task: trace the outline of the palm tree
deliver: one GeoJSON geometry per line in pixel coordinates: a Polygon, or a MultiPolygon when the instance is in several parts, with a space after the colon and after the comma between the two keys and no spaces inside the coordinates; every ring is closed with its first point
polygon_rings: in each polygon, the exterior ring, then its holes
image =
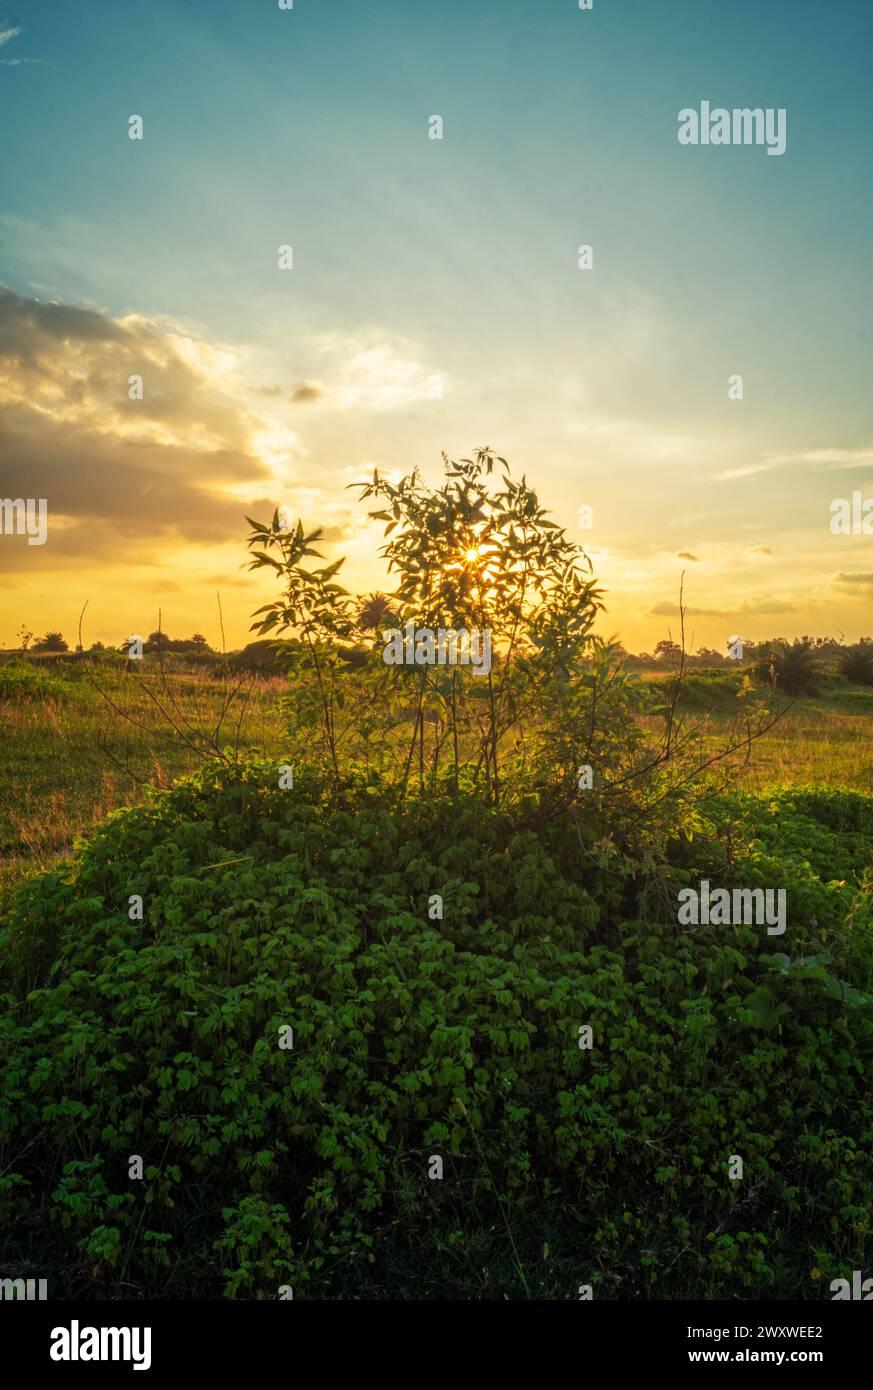
{"type": "Polygon", "coordinates": [[[755,673],[758,677],[769,681],[774,687],[790,696],[817,696],[822,664],[808,638],[794,640],[791,644],[780,639],[769,645],[769,651],[765,651],[755,668],[755,673]]]}
{"type": "Polygon", "coordinates": [[[840,672],[849,680],[860,685],[873,686],[873,643],[869,639],[865,639],[856,644],[841,650],[838,656],[838,664],[840,672]]]}
{"type": "Polygon", "coordinates": [[[34,649],[36,651],[60,653],[69,651],[68,644],[60,632],[54,631],[49,631],[35,644],[34,649]]]}

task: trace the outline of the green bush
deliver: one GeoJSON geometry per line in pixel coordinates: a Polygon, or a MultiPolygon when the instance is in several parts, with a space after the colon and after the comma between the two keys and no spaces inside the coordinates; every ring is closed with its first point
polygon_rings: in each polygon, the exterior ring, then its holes
{"type": "Polygon", "coordinates": [[[666,699],[671,698],[678,687],[678,702],[680,709],[704,712],[734,712],[738,709],[738,699],[748,685],[748,679],[741,670],[704,670],[685,671],[680,682],[673,676],[668,677],[662,682],[645,682],[648,688],[666,699]]]}
{"type": "Polygon", "coordinates": [[[828,1297],[826,1280],[860,1265],[871,1217],[869,1092],[862,1077],[873,1027],[867,1002],[873,934],[868,883],[873,816],[867,799],[843,795],[721,799],[713,826],[674,844],[664,864],[608,893],[609,866],[583,850],[601,830],[496,810],[466,796],[397,802],[379,782],[360,779],[341,801],[296,765],[294,792],[279,790],[276,767],[209,768],[138,808],[116,813],[80,847],[72,868],[39,876],[24,889],[0,937],[4,1109],[0,1113],[0,1263],[48,1276],[51,1296],[275,1297],[285,1283],[300,1297],[574,1298],[584,1282],[600,1297],[828,1297]],[[761,927],[678,927],[675,890],[702,875],[723,883],[788,887],[790,922],[785,937],[768,937],[761,927]],[[128,1178],[130,1155],[144,1157],[144,1181],[128,1178]],[[744,1159],[744,1181],[727,1179],[732,1154],[744,1159]],[[143,897],[144,921],[129,919],[130,895],[143,897]],[[431,895],[444,897],[444,920],[430,920],[431,895]],[[428,1179],[430,1156],[443,1158],[443,1181],[428,1179]],[[580,1050],[579,1028],[593,1027],[593,1050],[580,1050]],[[279,1029],[293,1028],[293,1051],[278,1047],[279,1029]]]}
{"type": "Polygon", "coordinates": [[[0,662],[0,701],[37,700],[50,699],[60,702],[69,700],[71,693],[69,686],[57,675],[32,663],[23,661],[0,662]]]}

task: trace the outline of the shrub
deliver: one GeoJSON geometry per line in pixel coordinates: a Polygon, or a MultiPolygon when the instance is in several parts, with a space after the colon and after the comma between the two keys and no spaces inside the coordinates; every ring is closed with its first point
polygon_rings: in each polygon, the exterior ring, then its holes
{"type": "Polygon", "coordinates": [[[0,662],[0,701],[9,700],[34,700],[51,699],[61,702],[68,700],[71,694],[69,686],[57,676],[29,662],[19,661],[0,662]]]}
{"type": "Polygon", "coordinates": [[[867,882],[872,811],[863,797],[722,798],[714,825],[676,842],[657,872],[614,882],[602,824],[574,825],[566,815],[532,829],[521,808],[499,810],[470,795],[398,802],[376,777],[360,778],[339,798],[305,767],[295,767],[295,792],[279,791],[276,767],[251,764],[204,770],[140,808],[116,813],[81,846],[72,868],[38,876],[21,894],[0,939],[5,1011],[0,1033],[5,1108],[0,1116],[2,1261],[49,1274],[52,1295],[275,1298],[281,1283],[314,1297],[572,1298],[583,1281],[600,1297],[822,1297],[808,1270],[816,1263],[830,1276],[859,1265],[870,1220],[870,1103],[862,1072],[871,1041],[868,988],[873,931],[867,882]],[[701,873],[725,882],[787,884],[791,922],[785,938],[769,938],[756,927],[677,927],[675,889],[701,873]],[[730,1155],[744,1157],[745,1181],[727,1181],[730,1155]],[[129,1155],[144,1156],[145,1181],[128,1179],[129,1155]],[[143,897],[144,921],[129,919],[129,895],[143,897]],[[431,1155],[443,1158],[444,1180],[428,1180],[431,1155]],[[277,1047],[280,1027],[293,1027],[293,1051],[277,1047]],[[444,897],[444,920],[431,920],[433,893],[444,897]],[[583,1024],[595,1033],[591,1052],[577,1045],[583,1024]]]}

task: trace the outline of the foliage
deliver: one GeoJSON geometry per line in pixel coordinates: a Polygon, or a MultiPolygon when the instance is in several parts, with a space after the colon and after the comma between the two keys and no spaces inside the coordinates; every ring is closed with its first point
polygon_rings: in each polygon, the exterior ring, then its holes
{"type": "Polygon", "coordinates": [[[0,701],[34,700],[51,699],[61,703],[70,697],[70,687],[55,675],[27,661],[11,661],[0,663],[0,701]]]}
{"type": "Polygon", "coordinates": [[[873,642],[866,639],[843,650],[839,655],[838,661],[840,673],[854,683],[866,686],[873,686],[873,642]]]}
{"type": "MultiPolygon", "coordinates": [[[[687,670],[681,593],[681,641],[658,644],[663,680],[635,681],[623,648],[592,633],[602,600],[586,557],[490,449],[446,466],[442,486],[427,487],[418,473],[358,485],[378,506],[395,593],[353,598],[336,582],[342,559],[317,565],[322,531],[250,520],[250,567],[273,569],[281,592],[254,617],[259,639],[233,664],[195,634],[183,653],[156,631],[145,664],[85,656],[81,674],[148,751],[160,731],[171,757],[205,760],[198,774],[111,817],[79,845],[73,863],[36,877],[17,894],[0,927],[0,1080],[0,1263],[50,1278],[53,1296],[273,1298],[288,1283],[299,1297],[574,1298],[580,1281],[604,1297],[819,1297],[806,1272],[861,1267],[870,1225],[870,1096],[873,801],[839,793],[740,794],[732,783],[754,742],[775,724],[746,672],[687,670]],[[771,939],[763,926],[678,926],[677,892],[706,878],[725,886],[786,889],[789,931],[771,939]],[[410,622],[414,630],[486,630],[494,643],[490,670],[384,662],[379,627],[410,622]],[[247,705],[265,657],[288,675],[281,762],[246,753],[247,705]],[[719,747],[681,712],[695,707],[731,712],[719,747]],[[205,683],[167,674],[188,658],[221,663],[208,703],[205,683]],[[730,1155],[743,1156],[745,1179],[728,1180],[730,1155]],[[143,1156],[144,1181],[129,1177],[131,1156],[143,1156]],[[432,1156],[443,1159],[443,1180],[429,1180],[432,1156]]],[[[829,647],[806,640],[748,653],[779,692],[814,694],[829,647]]]]}
{"type": "MultiPolygon", "coordinates": [[[[188,639],[173,639],[159,629],[151,632],[143,646],[144,654],[161,651],[200,654],[211,654],[212,650],[203,634],[195,633],[188,639]]],[[[129,640],[122,643],[122,649],[126,651],[129,645],[129,640]]]]}
{"type": "Polygon", "coordinates": [[[277,511],[270,526],[251,521],[252,568],[272,566],[281,580],[283,596],[259,611],[258,632],[292,633],[307,653],[294,672],[315,677],[310,690],[303,680],[289,705],[292,731],[317,739],[338,783],[343,759],[372,755],[365,747],[380,733],[384,773],[393,765],[401,795],[416,772],[419,786],[481,786],[488,800],[500,805],[502,759],[511,740],[518,740],[521,717],[535,707],[557,667],[568,677],[592,642],[591,626],[600,604],[585,555],[548,516],[524,478],[514,483],[505,460],[484,449],[459,462],[446,460],[443,487],[428,488],[416,470],[395,483],[375,472],[371,482],[358,485],[362,497],[384,503],[369,515],[384,523],[386,540],[382,553],[398,583],[393,595],[375,594],[356,606],[334,580],[343,560],[309,571],[300,561],[314,555],[321,531],[304,534],[302,523],[284,530],[277,511]],[[371,638],[368,662],[349,662],[348,646],[389,620],[416,630],[487,633],[492,649],[501,643],[492,668],[479,677],[459,665],[386,665],[371,638]],[[503,471],[499,486],[490,481],[496,464],[503,471]]]}
{"type": "Polygon", "coordinates": [[[82,846],[72,868],[39,876],[23,891],[2,935],[0,1194],[3,1263],[49,1276],[52,1295],[276,1298],[280,1283],[304,1297],[575,1297],[578,1282],[593,1282],[596,1297],[822,1297],[807,1271],[859,1268],[870,1223],[870,1098],[863,1074],[871,1043],[871,802],[846,794],[716,798],[710,818],[663,847],[660,897],[647,874],[615,876],[610,853],[597,849],[614,824],[598,806],[528,828],[523,815],[465,794],[398,801],[379,776],[359,774],[343,791],[301,764],[292,795],[279,789],[275,764],[212,765],[137,809],[117,813],[82,846]],[[703,873],[721,883],[785,885],[791,918],[785,937],[769,938],[758,927],[677,928],[674,892],[703,873]],[[128,1179],[129,1155],[144,1155],[145,1182],[128,1179]],[[727,1181],[728,1158],[744,1157],[745,1181],[727,1181]],[[128,894],[143,896],[144,922],[129,920],[128,894]],[[444,1158],[444,1181],[427,1180],[429,1155],[444,1158]],[[277,1048],[280,1026],[294,1027],[293,1051],[277,1048]],[[432,893],[444,897],[444,921],[428,916],[432,893]],[[594,1028],[593,1050],[576,1045],[582,1024],[594,1028]]]}
{"type": "Polygon", "coordinates": [[[793,643],[781,642],[769,644],[769,650],[763,653],[755,668],[756,673],[760,679],[768,680],[774,687],[790,696],[816,696],[818,692],[821,675],[821,660],[809,639],[796,639],[793,643]]]}
{"type": "Polygon", "coordinates": [[[40,639],[34,645],[33,650],[39,652],[65,652],[69,650],[68,644],[61,633],[57,631],[49,631],[40,639]]]}

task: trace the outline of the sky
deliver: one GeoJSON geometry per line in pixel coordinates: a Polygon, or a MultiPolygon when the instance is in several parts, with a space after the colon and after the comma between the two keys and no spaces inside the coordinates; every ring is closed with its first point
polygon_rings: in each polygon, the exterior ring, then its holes
{"type": "Polygon", "coordinates": [[[47,498],[48,538],[40,547],[19,534],[0,534],[0,645],[17,646],[17,630],[61,629],[71,642],[87,600],[86,644],[153,630],[219,639],[217,591],[231,648],[249,640],[250,613],[271,596],[268,580],[245,570],[246,514],[266,518],[277,504],[325,531],[327,557],[347,556],[343,579],[354,592],[391,588],[378,553],[381,536],[347,486],[377,469],[440,480],[442,450],[457,458],[488,444],[528,477],[556,519],[589,552],[608,604],[598,628],[639,651],[676,632],[682,581],[688,640],[724,650],[729,636],[873,635],[873,536],[831,533],[831,502],[873,494],[871,387],[873,88],[869,80],[873,3],[802,0],[598,0],[584,12],[575,0],[295,0],[290,11],[269,0],[155,0],[137,7],[107,1],[15,0],[0,22],[0,497],[47,498]],[[785,108],[786,152],[772,157],[762,145],[680,145],[678,113],[706,101],[713,107],[785,108]],[[130,376],[143,377],[143,399],[129,399],[130,376]],[[592,247],[592,268],[579,269],[579,246],[592,247]],[[281,246],[292,247],[293,269],[279,269],[281,246]],[[129,139],[131,116],[142,117],[142,140],[129,139]],[[592,529],[579,529],[580,507],[592,508],[592,529]]]}

